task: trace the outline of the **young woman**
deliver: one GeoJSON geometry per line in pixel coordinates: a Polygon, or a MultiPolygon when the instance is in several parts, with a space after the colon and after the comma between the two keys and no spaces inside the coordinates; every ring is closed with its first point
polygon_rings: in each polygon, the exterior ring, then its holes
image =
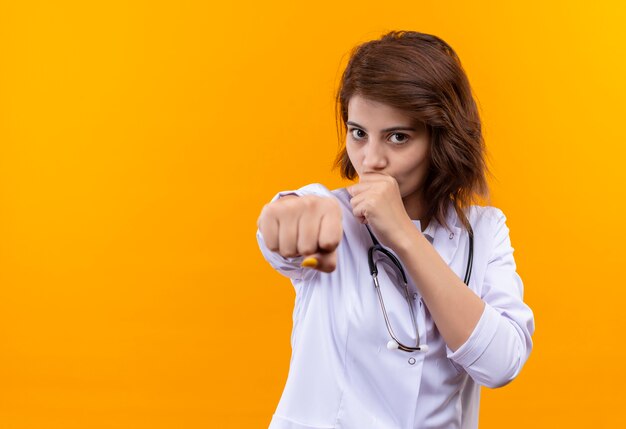
{"type": "Polygon", "coordinates": [[[392,32],[355,48],[344,72],[337,97],[339,125],[346,137],[336,161],[343,177],[360,180],[351,187],[330,190],[318,183],[279,193],[262,209],[258,222],[257,241],[266,260],[278,271],[291,279],[296,292],[290,371],[282,397],[269,427],[274,429],[369,428],[477,428],[480,385],[495,388],[507,384],[519,374],[531,351],[534,320],[532,311],[523,301],[523,282],[517,273],[505,215],[496,207],[474,205],[477,196],[488,197],[484,143],[478,113],[466,75],[454,50],[439,37],[415,32],[392,32]]]}

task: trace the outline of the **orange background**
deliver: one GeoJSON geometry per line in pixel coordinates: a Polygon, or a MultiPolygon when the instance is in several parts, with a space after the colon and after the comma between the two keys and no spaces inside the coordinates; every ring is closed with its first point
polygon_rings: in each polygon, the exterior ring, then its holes
{"type": "Polygon", "coordinates": [[[202,1],[0,2],[0,428],[266,428],[282,391],[288,368],[293,290],[288,280],[272,270],[258,251],[255,234],[259,210],[276,192],[318,181],[331,188],[346,186],[330,168],[337,146],[333,109],[334,90],[347,53],[355,45],[392,29],[412,29],[441,36],[459,53],[480,105],[495,179],[491,183],[494,204],[506,213],[518,268],[525,283],[525,298],[536,314],[535,349],[519,378],[500,390],[483,389],[480,428],[573,427],[625,427],[626,343],[624,271],[624,148],[626,9],[623,2],[545,2],[533,0],[509,6],[496,1],[393,2],[353,1],[297,5],[293,2],[240,2],[215,4],[202,1]]]}

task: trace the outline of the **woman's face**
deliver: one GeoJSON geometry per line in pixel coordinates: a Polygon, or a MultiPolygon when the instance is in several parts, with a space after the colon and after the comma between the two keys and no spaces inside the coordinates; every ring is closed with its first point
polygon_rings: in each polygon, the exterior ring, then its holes
{"type": "Polygon", "coordinates": [[[403,111],[385,104],[355,95],[348,102],[348,114],[346,144],[347,152],[351,162],[359,176],[367,172],[383,172],[395,178],[398,184],[402,198],[420,198],[421,189],[429,167],[430,137],[426,124],[415,121],[403,111]]]}

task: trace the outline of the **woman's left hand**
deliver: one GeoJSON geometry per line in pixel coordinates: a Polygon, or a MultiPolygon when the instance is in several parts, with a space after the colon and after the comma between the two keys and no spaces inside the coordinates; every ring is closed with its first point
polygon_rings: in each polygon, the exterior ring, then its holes
{"type": "Polygon", "coordinates": [[[381,173],[364,173],[360,178],[360,183],[346,188],[352,197],[350,201],[352,206],[354,216],[362,223],[368,224],[379,242],[386,247],[395,249],[406,235],[407,229],[413,225],[405,209],[398,184],[394,177],[381,173]]]}

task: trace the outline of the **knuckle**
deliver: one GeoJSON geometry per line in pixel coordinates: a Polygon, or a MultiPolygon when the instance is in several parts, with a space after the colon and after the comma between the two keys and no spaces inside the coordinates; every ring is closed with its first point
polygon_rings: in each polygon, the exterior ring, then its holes
{"type": "Polygon", "coordinates": [[[339,243],[339,241],[338,240],[330,239],[321,239],[319,243],[320,248],[324,250],[329,251],[333,250],[338,247],[339,243]]]}
{"type": "Polygon", "coordinates": [[[305,242],[298,245],[298,250],[299,254],[304,255],[311,255],[317,252],[317,245],[309,241],[305,242]]]}
{"type": "Polygon", "coordinates": [[[274,203],[273,203],[265,205],[262,211],[262,212],[261,216],[272,219],[272,218],[276,218],[278,213],[279,213],[281,208],[280,205],[276,204],[278,202],[274,203]]]}
{"type": "Polygon", "coordinates": [[[310,255],[316,253],[317,250],[315,246],[307,245],[305,245],[301,247],[300,246],[299,250],[301,254],[306,255],[310,255]]]}
{"type": "Polygon", "coordinates": [[[310,210],[318,205],[318,201],[319,197],[316,195],[306,195],[304,196],[299,198],[298,204],[298,208],[301,210],[310,210]]]}
{"type": "Polygon", "coordinates": [[[281,198],[274,203],[274,209],[283,213],[292,211],[296,209],[302,204],[302,198],[281,198]]]}
{"type": "Polygon", "coordinates": [[[338,205],[338,201],[336,199],[328,197],[324,197],[320,202],[324,205],[328,207],[332,207],[336,205],[338,205]]]}
{"type": "Polygon", "coordinates": [[[336,262],[332,261],[331,261],[323,268],[325,268],[324,271],[325,272],[329,273],[335,270],[336,266],[336,262]]]}
{"type": "Polygon", "coordinates": [[[335,216],[338,216],[340,220],[341,219],[342,213],[341,207],[338,201],[329,199],[330,200],[326,205],[324,208],[324,211],[330,213],[335,216]]]}
{"type": "Polygon", "coordinates": [[[297,252],[296,252],[292,250],[282,250],[279,252],[283,257],[288,258],[292,258],[297,256],[297,252]]]}
{"type": "Polygon", "coordinates": [[[301,198],[302,206],[309,208],[315,206],[317,201],[316,200],[316,196],[308,195],[301,198]]]}

